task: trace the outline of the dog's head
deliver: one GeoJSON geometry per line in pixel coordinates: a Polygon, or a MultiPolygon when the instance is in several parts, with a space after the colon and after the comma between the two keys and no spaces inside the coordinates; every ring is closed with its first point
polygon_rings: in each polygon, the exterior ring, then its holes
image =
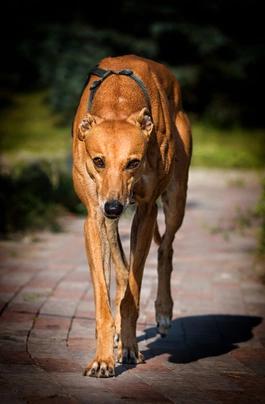
{"type": "Polygon", "coordinates": [[[125,121],[117,120],[109,121],[91,114],[87,113],[79,126],[79,140],[85,142],[86,154],[86,168],[89,175],[95,183],[98,202],[105,216],[111,219],[117,219],[133,201],[133,188],[135,183],[140,179],[144,172],[145,164],[145,154],[149,138],[153,128],[153,123],[150,114],[145,107],[140,112],[134,113],[125,121]]]}

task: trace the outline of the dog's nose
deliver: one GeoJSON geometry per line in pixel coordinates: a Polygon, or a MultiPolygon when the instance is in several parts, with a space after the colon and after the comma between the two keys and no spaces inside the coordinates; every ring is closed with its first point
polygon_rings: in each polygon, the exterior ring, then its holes
{"type": "Polygon", "coordinates": [[[123,211],[123,205],[117,200],[111,200],[106,202],[104,207],[105,215],[109,218],[114,219],[119,217],[123,211]]]}

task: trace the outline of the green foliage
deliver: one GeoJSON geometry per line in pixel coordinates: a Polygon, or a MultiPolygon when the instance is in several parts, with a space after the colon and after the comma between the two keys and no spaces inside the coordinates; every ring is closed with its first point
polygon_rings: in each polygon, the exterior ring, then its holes
{"type": "Polygon", "coordinates": [[[74,191],[72,182],[71,173],[63,172],[55,163],[51,165],[50,162],[41,160],[21,167],[13,167],[9,173],[0,173],[0,181],[1,185],[0,196],[0,208],[1,212],[0,227],[0,234],[5,237],[12,233],[38,229],[48,228],[53,231],[61,231],[59,220],[60,216],[68,211],[80,213],[80,202],[74,191]]]}

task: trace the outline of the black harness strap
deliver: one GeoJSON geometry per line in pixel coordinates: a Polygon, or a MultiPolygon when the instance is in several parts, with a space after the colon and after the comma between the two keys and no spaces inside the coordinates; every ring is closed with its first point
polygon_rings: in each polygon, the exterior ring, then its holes
{"type": "Polygon", "coordinates": [[[105,70],[96,66],[90,70],[89,76],[90,78],[90,75],[95,75],[99,77],[100,77],[100,79],[96,81],[93,82],[90,87],[90,96],[89,96],[87,112],[89,112],[92,104],[93,99],[97,90],[102,82],[104,80],[108,77],[113,74],[120,75],[124,75],[129,77],[133,79],[141,88],[146,98],[148,105],[149,112],[151,113],[151,105],[149,96],[145,86],[141,79],[132,72],[131,70],[127,69],[117,72],[113,70],[105,70]]]}

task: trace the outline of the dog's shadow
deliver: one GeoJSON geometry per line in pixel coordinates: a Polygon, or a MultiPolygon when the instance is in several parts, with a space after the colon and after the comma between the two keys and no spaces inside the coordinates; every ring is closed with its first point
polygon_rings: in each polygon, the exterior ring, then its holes
{"type": "MultiPolygon", "coordinates": [[[[238,343],[247,341],[253,338],[253,329],[262,322],[262,317],[231,315],[216,315],[207,315],[184,317],[173,320],[171,324],[171,328],[168,335],[163,338],[156,334],[156,328],[152,327],[145,329],[143,335],[137,338],[141,351],[144,355],[146,360],[165,354],[169,362],[180,364],[186,364],[201,359],[214,356],[215,357],[232,351],[237,348],[238,343]],[[148,349],[143,349],[143,341],[148,349]]],[[[122,373],[126,370],[119,368],[117,373],[122,373]]],[[[127,369],[133,367],[132,365],[125,365],[127,369]]]]}

